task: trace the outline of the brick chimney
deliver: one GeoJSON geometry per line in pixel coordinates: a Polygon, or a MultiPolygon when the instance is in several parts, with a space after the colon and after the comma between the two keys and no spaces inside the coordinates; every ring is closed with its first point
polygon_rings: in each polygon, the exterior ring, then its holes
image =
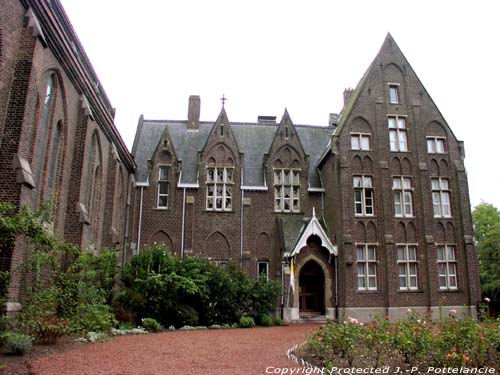
{"type": "Polygon", "coordinates": [[[189,97],[188,118],[187,128],[191,130],[198,130],[199,128],[200,110],[200,97],[197,95],[192,95],[189,97]]]}
{"type": "Polygon", "coordinates": [[[353,89],[351,88],[346,88],[343,93],[344,103],[344,107],[346,106],[353,92],[353,89]]]}

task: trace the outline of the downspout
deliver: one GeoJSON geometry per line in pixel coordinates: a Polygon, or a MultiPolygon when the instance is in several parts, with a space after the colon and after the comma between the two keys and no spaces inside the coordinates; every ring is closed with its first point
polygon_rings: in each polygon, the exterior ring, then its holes
{"type": "Polygon", "coordinates": [[[244,212],[243,214],[244,207],[243,203],[244,197],[244,191],[245,190],[241,189],[241,204],[240,223],[240,265],[242,270],[243,268],[243,246],[244,224],[244,212]]]}
{"type": "Polygon", "coordinates": [[[334,257],[335,267],[335,302],[336,300],[335,307],[335,317],[338,321],[339,316],[338,315],[338,307],[339,305],[338,300],[339,302],[338,293],[338,255],[334,257]]]}
{"type": "Polygon", "coordinates": [[[141,238],[142,224],[143,201],[143,196],[144,186],[141,186],[140,203],[139,220],[138,227],[137,246],[137,255],[139,255],[140,251],[141,238]]]}
{"type": "Polygon", "coordinates": [[[127,195],[125,223],[125,231],[123,247],[122,254],[121,265],[123,271],[124,268],[126,263],[126,259],[127,249],[129,241],[129,235],[130,217],[131,195],[131,185],[130,181],[127,185],[127,195]]]}
{"type": "Polygon", "coordinates": [[[186,189],[184,186],[183,191],[183,198],[182,215],[182,219],[181,238],[181,259],[183,259],[184,255],[184,247],[185,227],[185,218],[186,198],[186,189]]]}

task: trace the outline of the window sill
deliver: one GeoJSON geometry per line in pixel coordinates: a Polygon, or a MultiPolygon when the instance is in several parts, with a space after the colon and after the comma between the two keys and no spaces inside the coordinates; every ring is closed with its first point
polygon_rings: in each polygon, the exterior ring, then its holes
{"type": "Polygon", "coordinates": [[[355,218],[376,218],[376,215],[367,215],[355,214],[355,216],[354,214],[355,218]]]}
{"type": "Polygon", "coordinates": [[[441,219],[439,220],[447,219],[451,219],[454,217],[450,216],[434,216],[434,219],[441,219]]]}
{"type": "Polygon", "coordinates": [[[458,288],[456,289],[438,289],[438,293],[453,293],[460,292],[462,291],[458,288]]]}
{"type": "Polygon", "coordinates": [[[170,209],[170,207],[154,207],[153,210],[156,211],[169,211],[170,209]]]}
{"type": "Polygon", "coordinates": [[[420,289],[411,290],[405,289],[398,289],[397,293],[415,293],[420,294],[424,293],[424,290],[420,289]]]}
{"type": "Polygon", "coordinates": [[[210,213],[235,213],[236,211],[234,209],[230,210],[212,210],[204,209],[203,212],[210,213]]]}
{"type": "Polygon", "coordinates": [[[398,219],[414,219],[417,217],[413,216],[399,216],[395,215],[395,218],[398,219]]]}

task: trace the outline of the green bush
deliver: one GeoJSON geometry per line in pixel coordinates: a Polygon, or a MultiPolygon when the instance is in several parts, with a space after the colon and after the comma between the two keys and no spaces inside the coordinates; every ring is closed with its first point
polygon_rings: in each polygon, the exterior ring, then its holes
{"type": "Polygon", "coordinates": [[[264,315],[262,315],[259,320],[260,321],[260,325],[265,327],[269,327],[273,325],[273,319],[270,315],[266,314],[264,315]]]}
{"type": "Polygon", "coordinates": [[[283,320],[279,317],[275,316],[273,319],[273,325],[278,326],[282,326],[283,324],[283,320]]]}
{"type": "Polygon", "coordinates": [[[32,350],[32,337],[24,334],[12,332],[7,332],[2,335],[2,340],[4,348],[4,353],[11,355],[22,355],[26,352],[32,350]]]}
{"type": "Polygon", "coordinates": [[[164,246],[156,245],[146,249],[138,256],[134,257],[129,265],[124,270],[122,279],[124,287],[114,302],[119,308],[120,315],[126,315],[138,318],[145,316],[152,317],[166,327],[172,325],[176,327],[201,325],[206,326],[236,323],[243,314],[255,317],[275,312],[277,298],[280,288],[276,282],[261,280],[256,281],[251,279],[235,266],[220,267],[204,259],[193,257],[181,259],[172,256],[164,246]]]}
{"type": "Polygon", "coordinates": [[[160,331],[161,326],[160,325],[154,318],[143,318],[142,321],[142,327],[148,331],[149,332],[156,332],[160,331]]]}
{"type": "Polygon", "coordinates": [[[239,321],[239,327],[242,328],[250,328],[255,326],[255,323],[253,317],[249,316],[242,316],[239,321]]]}

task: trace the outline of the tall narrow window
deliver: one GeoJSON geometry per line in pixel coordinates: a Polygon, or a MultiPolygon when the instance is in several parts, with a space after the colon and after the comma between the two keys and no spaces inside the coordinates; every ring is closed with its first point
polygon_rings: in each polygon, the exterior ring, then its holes
{"type": "Polygon", "coordinates": [[[376,246],[368,244],[359,244],[356,246],[357,256],[357,270],[358,290],[377,290],[377,263],[376,246]]]}
{"type": "Polygon", "coordinates": [[[170,173],[170,166],[159,166],[158,171],[158,175],[157,192],[158,196],[157,203],[157,208],[168,208],[168,204],[170,173]]]}
{"type": "Polygon", "coordinates": [[[207,167],[207,202],[206,206],[207,210],[216,211],[228,211],[232,210],[232,197],[234,180],[233,178],[234,168],[230,167],[207,167]]]}
{"type": "Polygon", "coordinates": [[[374,204],[372,180],[372,176],[354,176],[353,179],[354,194],[355,212],[356,215],[370,216],[374,214],[374,204]]]}
{"type": "Polygon", "coordinates": [[[53,137],[51,153],[49,161],[49,167],[48,182],[47,189],[49,194],[52,194],[55,185],[59,167],[59,154],[61,135],[61,130],[62,126],[59,121],[54,131],[54,135],[53,137]]]}
{"type": "Polygon", "coordinates": [[[446,152],[445,149],[445,138],[443,137],[427,137],[427,149],[428,153],[435,153],[442,154],[446,152]]]}
{"type": "Polygon", "coordinates": [[[269,262],[267,261],[259,261],[257,264],[257,269],[258,277],[263,279],[268,280],[269,272],[269,262]]]}
{"type": "Polygon", "coordinates": [[[432,178],[431,180],[434,217],[451,217],[451,209],[450,198],[449,183],[448,179],[444,178],[432,178]]]}
{"type": "Polygon", "coordinates": [[[407,142],[407,134],[406,121],[405,117],[389,116],[388,119],[388,124],[390,139],[390,150],[404,152],[408,151],[407,142]]]}
{"type": "Polygon", "coordinates": [[[458,288],[457,279],[457,264],[456,260],[455,247],[451,245],[438,245],[437,250],[438,254],[439,289],[449,289],[454,290],[458,288]]]}
{"type": "Polygon", "coordinates": [[[390,103],[393,104],[399,104],[400,101],[399,96],[399,85],[394,84],[390,84],[389,87],[389,95],[390,103]]]}
{"type": "Polygon", "coordinates": [[[394,177],[393,180],[394,204],[395,214],[396,217],[413,217],[412,194],[413,190],[411,184],[411,179],[406,177],[394,177]]]}
{"type": "Polygon", "coordinates": [[[397,259],[399,274],[399,290],[414,290],[418,289],[417,274],[417,264],[416,246],[407,244],[397,244],[397,252],[398,256],[397,259]]]}
{"type": "Polygon", "coordinates": [[[300,212],[300,170],[296,169],[287,169],[275,168],[274,173],[275,211],[278,212],[300,212]]]}
{"type": "Polygon", "coordinates": [[[351,133],[351,149],[354,150],[364,150],[362,151],[370,150],[370,134],[351,133]]]}

